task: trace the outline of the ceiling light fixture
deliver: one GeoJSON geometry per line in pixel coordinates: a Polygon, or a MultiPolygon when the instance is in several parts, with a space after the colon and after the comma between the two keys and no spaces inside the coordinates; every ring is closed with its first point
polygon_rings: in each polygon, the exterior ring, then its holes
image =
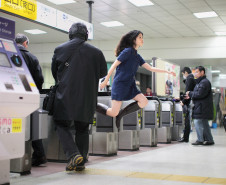
{"type": "Polygon", "coordinates": [[[43,34],[47,33],[47,32],[37,29],[33,29],[31,30],[25,30],[23,31],[31,34],[43,34]]]}
{"type": "Polygon", "coordinates": [[[108,22],[103,22],[99,23],[107,27],[112,27],[123,26],[125,25],[118,21],[110,21],[108,22]]]}
{"type": "Polygon", "coordinates": [[[220,73],[220,70],[212,70],[211,73],[220,73]]]}
{"type": "Polygon", "coordinates": [[[220,76],[219,74],[220,78],[226,78],[226,74],[220,74],[220,76]]]}
{"type": "Polygon", "coordinates": [[[151,1],[147,0],[128,0],[128,1],[136,6],[140,7],[143,6],[147,6],[154,5],[151,1]]]}
{"type": "Polygon", "coordinates": [[[76,1],[72,0],[46,0],[57,5],[67,4],[72,3],[76,3],[76,1]]]}
{"type": "Polygon", "coordinates": [[[198,18],[206,18],[215,17],[219,16],[215,13],[217,12],[211,11],[209,12],[205,12],[193,13],[195,17],[196,16],[198,18]]]}
{"type": "Polygon", "coordinates": [[[221,36],[226,36],[226,32],[215,32],[216,35],[221,36]]]}

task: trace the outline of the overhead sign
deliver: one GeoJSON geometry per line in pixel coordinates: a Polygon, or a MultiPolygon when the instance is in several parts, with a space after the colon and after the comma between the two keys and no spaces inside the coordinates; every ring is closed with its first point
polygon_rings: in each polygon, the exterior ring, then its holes
{"type": "Polygon", "coordinates": [[[37,2],[37,17],[36,21],[53,27],[56,27],[57,10],[51,7],[41,3],[37,2]]]}
{"type": "Polygon", "coordinates": [[[0,36],[4,38],[14,39],[15,37],[15,22],[11,20],[0,17],[0,36]]]}
{"type": "Polygon", "coordinates": [[[80,22],[86,25],[87,28],[89,33],[88,38],[89,39],[93,39],[93,26],[92,24],[75,17],[58,10],[57,11],[57,24],[56,28],[69,32],[69,30],[72,24],[78,22],[80,22]]]}
{"type": "Polygon", "coordinates": [[[69,32],[69,29],[73,23],[81,22],[82,23],[86,25],[89,33],[88,38],[89,39],[93,39],[93,24],[90,23],[63,12],[51,7],[36,1],[37,0],[0,0],[0,9],[4,10],[23,17],[39,22],[44,24],[64,31],[69,32]]]}
{"type": "Polygon", "coordinates": [[[14,14],[19,15],[26,18],[33,20],[36,20],[37,14],[37,4],[36,0],[0,0],[1,4],[0,5],[0,9],[10,12],[14,14]]]}

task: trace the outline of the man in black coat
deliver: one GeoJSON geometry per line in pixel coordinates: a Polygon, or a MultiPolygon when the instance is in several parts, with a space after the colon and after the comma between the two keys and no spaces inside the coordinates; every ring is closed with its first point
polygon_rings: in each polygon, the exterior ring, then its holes
{"type": "MultiPolygon", "coordinates": [[[[191,101],[190,99],[182,99],[181,104],[183,107],[185,114],[185,124],[184,133],[183,137],[178,141],[181,142],[189,142],[189,138],[191,127],[191,115],[192,113],[191,108],[192,106],[190,105],[191,101]]],[[[190,68],[189,67],[185,67],[181,70],[184,80],[185,78],[185,92],[189,91],[193,91],[194,88],[196,83],[195,84],[194,76],[191,72],[190,68]]]]}
{"type": "MultiPolygon", "coordinates": [[[[42,85],[44,81],[41,68],[38,61],[37,57],[32,54],[27,50],[29,42],[29,40],[27,36],[23,34],[18,33],[15,38],[15,42],[16,42],[19,49],[25,61],[30,72],[37,87],[39,91],[40,92],[42,88],[42,85]]],[[[43,146],[42,141],[43,140],[34,140],[36,141],[32,141],[32,146],[34,151],[32,155],[32,166],[38,166],[47,162],[43,146]]]]}
{"type": "Polygon", "coordinates": [[[210,81],[206,78],[205,72],[205,68],[202,66],[198,66],[195,70],[195,77],[197,78],[196,83],[197,83],[193,91],[188,91],[186,92],[187,98],[191,98],[192,99],[194,103],[194,107],[193,114],[194,122],[197,134],[197,140],[194,144],[193,142],[192,145],[214,145],[213,137],[212,136],[208,122],[208,120],[212,120],[213,118],[213,103],[212,90],[210,81]]]}
{"type": "Polygon", "coordinates": [[[103,77],[107,74],[107,65],[103,53],[98,49],[85,42],[88,37],[88,31],[85,25],[81,23],[74,23],[69,30],[69,36],[70,40],[62,44],[55,49],[53,58],[52,59],[52,73],[55,80],[58,85],[54,105],[53,117],[57,128],[57,132],[68,161],[66,168],[67,171],[76,171],[85,169],[84,163],[87,159],[89,144],[89,124],[93,124],[93,117],[96,109],[97,103],[98,89],[99,79],[103,77]],[[73,120],[76,132],[75,137],[75,143],[73,137],[70,131],[70,126],[73,120]]]}

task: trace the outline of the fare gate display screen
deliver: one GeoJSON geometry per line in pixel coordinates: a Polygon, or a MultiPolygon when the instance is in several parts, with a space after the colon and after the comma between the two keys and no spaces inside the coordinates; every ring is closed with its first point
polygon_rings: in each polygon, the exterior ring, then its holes
{"type": "Polygon", "coordinates": [[[11,68],[12,67],[6,54],[5,53],[1,53],[0,51],[0,66],[6,67],[10,67],[11,68]]]}

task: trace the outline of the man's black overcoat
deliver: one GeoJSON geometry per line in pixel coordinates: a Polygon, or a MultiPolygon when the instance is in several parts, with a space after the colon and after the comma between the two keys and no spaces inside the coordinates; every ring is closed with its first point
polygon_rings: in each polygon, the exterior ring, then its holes
{"type": "Polygon", "coordinates": [[[59,81],[59,85],[57,89],[56,94],[54,105],[54,111],[53,118],[56,120],[72,120],[93,123],[93,116],[96,109],[98,91],[99,79],[107,75],[107,67],[105,59],[103,53],[98,49],[85,42],[79,38],[75,38],[71,40],[62,44],[55,49],[53,58],[52,59],[52,73],[55,80],[59,81]],[[65,66],[66,60],[69,65],[65,66]]]}

